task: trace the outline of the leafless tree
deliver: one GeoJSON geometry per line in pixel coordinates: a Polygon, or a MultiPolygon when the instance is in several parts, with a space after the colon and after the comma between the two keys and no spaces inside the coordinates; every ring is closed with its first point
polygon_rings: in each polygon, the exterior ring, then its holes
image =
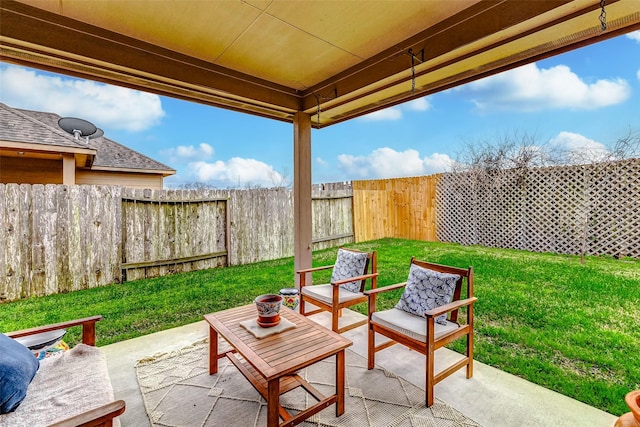
{"type": "Polygon", "coordinates": [[[188,182],[179,185],[176,187],[177,189],[190,190],[208,190],[217,189],[217,187],[212,184],[204,182],[188,182]]]}
{"type": "Polygon", "coordinates": [[[291,188],[291,185],[286,168],[284,168],[279,172],[271,171],[270,178],[275,188],[291,188]]]}
{"type": "MultiPolygon", "coordinates": [[[[598,163],[611,162],[640,157],[640,131],[629,130],[627,134],[608,146],[600,147],[596,144],[586,144],[583,149],[569,148],[548,142],[539,144],[533,134],[517,133],[506,135],[495,141],[484,140],[467,143],[462,153],[453,164],[452,171],[467,174],[466,186],[471,186],[480,201],[491,200],[495,192],[499,193],[501,188],[507,188],[511,191],[526,190],[527,175],[532,172],[533,168],[566,165],[592,165],[598,163]]],[[[581,259],[583,259],[586,244],[590,207],[584,206],[585,218],[582,240],[581,259]]],[[[478,204],[475,209],[482,210],[482,206],[478,204]]]]}
{"type": "Polygon", "coordinates": [[[630,129],[627,134],[615,142],[611,150],[612,160],[620,160],[640,157],[640,130],[635,131],[630,129]]]}
{"type": "Polygon", "coordinates": [[[534,167],[554,166],[570,164],[590,164],[598,162],[622,160],[640,156],[640,131],[629,130],[626,135],[620,138],[608,147],[601,150],[595,156],[593,148],[585,148],[582,152],[577,149],[567,149],[552,145],[548,142],[537,142],[535,135],[516,132],[511,135],[506,135],[494,141],[483,140],[466,143],[462,152],[453,164],[452,171],[457,172],[482,170],[486,172],[510,169],[528,169],[534,167]]]}

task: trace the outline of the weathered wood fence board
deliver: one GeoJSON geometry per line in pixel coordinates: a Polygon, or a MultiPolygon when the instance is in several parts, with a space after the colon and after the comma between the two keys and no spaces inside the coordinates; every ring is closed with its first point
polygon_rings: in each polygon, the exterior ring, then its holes
{"type": "Polygon", "coordinates": [[[393,237],[432,241],[436,240],[436,186],[439,175],[379,180],[353,181],[353,203],[354,231],[357,242],[389,237],[393,237]]]}
{"type": "Polygon", "coordinates": [[[312,225],[313,249],[318,250],[350,243],[355,241],[353,222],[353,204],[352,187],[351,182],[340,182],[334,183],[315,185],[312,189],[312,225]]]}
{"type": "Polygon", "coordinates": [[[231,215],[230,241],[232,246],[231,265],[252,263],[263,260],[280,258],[292,255],[293,241],[293,199],[290,191],[285,189],[257,189],[253,190],[234,190],[230,192],[231,196],[229,208],[231,215]]]}
{"type": "Polygon", "coordinates": [[[116,220],[119,216],[120,196],[118,187],[89,187],[53,185],[22,185],[11,184],[0,186],[0,214],[3,223],[2,234],[3,239],[0,260],[2,279],[0,283],[0,298],[10,300],[31,296],[38,296],[81,289],[113,283],[120,280],[120,269],[113,268],[114,262],[118,266],[120,238],[120,233],[113,230],[120,225],[116,220]]]}
{"type": "Polygon", "coordinates": [[[122,267],[126,272],[126,280],[155,277],[167,274],[222,266],[227,264],[227,198],[203,193],[177,190],[155,190],[125,189],[122,198],[122,222],[124,230],[123,236],[122,267]]]}
{"type": "MultiPolygon", "coordinates": [[[[97,186],[32,185],[0,184],[0,219],[2,223],[0,250],[0,301],[84,289],[127,280],[159,276],[172,273],[248,263],[293,256],[293,196],[289,189],[230,190],[147,190],[97,186]]],[[[315,249],[353,242],[350,186],[339,185],[315,190],[313,204],[315,249]]]]}
{"type": "Polygon", "coordinates": [[[0,296],[6,298],[10,291],[9,287],[10,285],[10,279],[8,275],[9,271],[7,261],[7,257],[9,245],[9,229],[11,226],[7,219],[8,214],[7,209],[7,203],[6,186],[0,186],[0,225],[2,226],[0,229],[0,236],[2,240],[0,243],[0,296]]]}

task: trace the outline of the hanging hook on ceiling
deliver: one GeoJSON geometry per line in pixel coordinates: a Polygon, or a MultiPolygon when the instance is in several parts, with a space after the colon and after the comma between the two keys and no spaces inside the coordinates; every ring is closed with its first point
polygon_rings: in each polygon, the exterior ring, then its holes
{"type": "Polygon", "coordinates": [[[333,96],[322,96],[318,94],[314,94],[315,99],[316,97],[317,109],[317,124],[319,127],[320,123],[320,114],[322,110],[321,109],[321,101],[326,100],[337,99],[338,95],[337,92],[337,88],[333,88],[333,96]]]}
{"type": "Polygon", "coordinates": [[[424,49],[421,49],[416,55],[413,51],[412,48],[408,48],[408,53],[411,57],[411,63],[412,83],[411,90],[412,96],[415,92],[415,69],[416,61],[420,63],[424,63],[424,49]],[[417,56],[420,55],[420,57],[417,56]]]}
{"type": "Polygon", "coordinates": [[[600,2],[601,12],[599,18],[599,19],[601,23],[601,29],[603,32],[607,30],[606,13],[605,7],[606,5],[606,0],[601,0],[600,2]]]}
{"type": "Polygon", "coordinates": [[[317,108],[317,123],[319,126],[320,122],[320,115],[321,111],[320,100],[320,95],[316,94],[314,94],[315,98],[316,98],[317,108]]]}

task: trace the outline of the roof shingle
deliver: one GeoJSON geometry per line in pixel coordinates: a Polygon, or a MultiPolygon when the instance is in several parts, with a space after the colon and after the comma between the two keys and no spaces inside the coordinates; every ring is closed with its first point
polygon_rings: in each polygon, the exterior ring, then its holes
{"type": "Polygon", "coordinates": [[[140,153],[103,136],[89,140],[88,145],[85,139],[76,140],[74,136],[68,134],[58,126],[58,120],[62,117],[57,114],[12,108],[0,102],[0,140],[49,146],[60,146],[95,150],[96,153],[92,168],[136,169],[154,171],[162,171],[168,174],[174,174],[175,170],[140,153]]]}

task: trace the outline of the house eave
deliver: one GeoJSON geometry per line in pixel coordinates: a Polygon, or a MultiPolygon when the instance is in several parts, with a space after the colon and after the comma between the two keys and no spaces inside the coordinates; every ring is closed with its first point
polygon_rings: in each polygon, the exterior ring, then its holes
{"type": "Polygon", "coordinates": [[[50,144],[25,143],[21,142],[4,140],[0,140],[0,148],[14,149],[21,151],[37,152],[60,153],[67,153],[96,156],[97,150],[90,148],[73,147],[60,145],[50,144]]]}
{"type": "Polygon", "coordinates": [[[0,140],[0,153],[4,156],[28,158],[36,157],[54,159],[66,156],[73,156],[76,167],[83,168],[91,168],[96,156],[96,149],[64,146],[50,144],[24,143],[13,141],[0,140]]]}
{"type": "Polygon", "coordinates": [[[155,169],[148,169],[126,168],[116,167],[98,166],[94,166],[90,169],[94,171],[115,172],[140,173],[147,174],[160,174],[164,177],[174,175],[177,171],[170,169],[163,170],[155,169]]]}

